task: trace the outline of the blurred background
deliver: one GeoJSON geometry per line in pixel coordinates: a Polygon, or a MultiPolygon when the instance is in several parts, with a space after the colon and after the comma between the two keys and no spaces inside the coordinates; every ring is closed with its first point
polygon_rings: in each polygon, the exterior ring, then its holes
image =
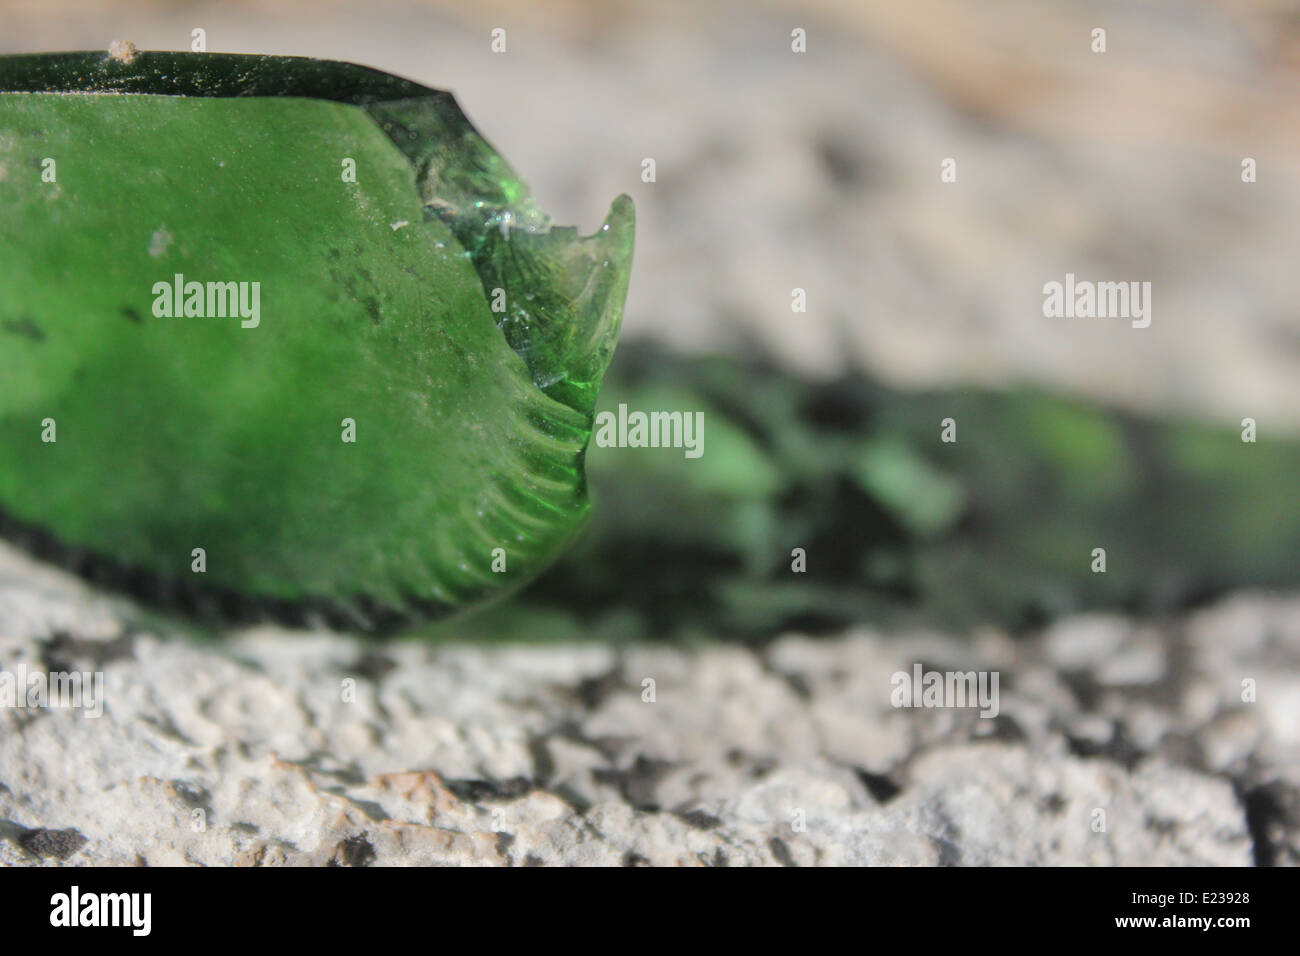
{"type": "Polygon", "coordinates": [[[1300,6],[1290,0],[1111,2],[1104,0],[914,0],[908,3],[549,0],[545,2],[143,2],[11,0],[0,5],[0,52],[106,48],[116,38],[144,49],[188,49],[193,28],[206,29],[208,51],[304,55],[352,60],[454,92],[469,117],[521,173],[556,221],[594,231],[617,192],[629,192],[639,209],[637,261],[624,334],[695,352],[762,352],[791,371],[824,379],[854,369],[899,385],[1034,382],[1108,403],[1194,414],[1232,426],[1250,414],[1268,431],[1299,430],[1300,274],[1293,266],[1300,226],[1300,6]],[[1071,270],[1083,277],[1152,281],[1155,321],[1141,333],[1103,322],[1043,320],[1041,286],[1071,270]],[[940,161],[957,159],[958,183],[940,182],[940,161]],[[1257,159],[1258,182],[1241,183],[1242,158],[1257,159]],[[795,286],[809,294],[806,315],[789,311],[795,286]],[[507,30],[507,53],[490,52],[490,31],[507,30]],[[793,28],[807,30],[807,53],[791,53],[793,28]],[[656,183],[641,182],[642,159],[656,159],[656,183]],[[1108,31],[1104,55],[1090,50],[1095,27],[1108,31]]]}

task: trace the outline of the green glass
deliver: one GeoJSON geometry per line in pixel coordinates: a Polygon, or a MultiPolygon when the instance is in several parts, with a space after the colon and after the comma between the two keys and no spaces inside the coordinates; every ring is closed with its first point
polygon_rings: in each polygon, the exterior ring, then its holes
{"type": "Polygon", "coordinates": [[[563,552],[589,511],[584,462],[597,392],[617,338],[633,252],[632,202],[623,195],[593,237],[550,225],[516,175],[464,117],[451,95],[354,65],[280,57],[142,52],[127,60],[96,53],[0,57],[0,504],[4,530],[35,548],[139,593],[228,617],[317,615],[342,626],[384,628],[480,602],[525,582],[563,552]]]}

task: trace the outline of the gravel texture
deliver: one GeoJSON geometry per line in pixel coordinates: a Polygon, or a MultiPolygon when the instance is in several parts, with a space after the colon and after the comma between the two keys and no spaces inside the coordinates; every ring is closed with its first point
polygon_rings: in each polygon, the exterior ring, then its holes
{"type": "Polygon", "coordinates": [[[1296,864],[1300,848],[1300,597],[1244,593],[1182,619],[1147,623],[1110,615],[1068,618],[1026,641],[989,631],[966,635],[851,633],[827,641],[788,635],[759,650],[728,646],[618,648],[596,644],[488,646],[364,641],[345,635],[260,628],[217,638],[196,635],[0,546],[0,668],[103,672],[102,716],[75,709],[0,707],[0,862],[12,864],[786,864],[1296,864]],[[1001,679],[996,718],[970,708],[893,708],[891,675],[920,663],[926,670],[995,671],[1001,679]],[[1256,701],[1242,702],[1244,679],[1256,681],[1256,701]]]}

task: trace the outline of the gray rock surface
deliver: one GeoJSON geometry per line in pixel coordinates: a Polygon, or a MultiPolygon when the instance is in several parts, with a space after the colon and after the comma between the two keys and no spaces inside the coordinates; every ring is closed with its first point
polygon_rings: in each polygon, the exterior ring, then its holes
{"type": "Polygon", "coordinates": [[[0,707],[0,862],[7,864],[705,864],[1248,864],[1300,862],[1300,595],[1242,594],[1178,621],[1142,622],[1101,615],[1063,620],[1031,639],[1014,641],[994,631],[963,635],[858,631],[828,640],[789,635],[759,651],[729,646],[619,648],[598,644],[499,646],[362,641],[346,635],[257,628],[216,638],[201,637],[0,545],[0,671],[103,672],[102,716],[76,709],[0,707]],[[891,676],[920,662],[928,670],[996,670],[1001,680],[996,718],[965,708],[897,709],[891,705],[891,676]],[[1256,702],[1241,700],[1245,679],[1256,680],[1256,702]]]}

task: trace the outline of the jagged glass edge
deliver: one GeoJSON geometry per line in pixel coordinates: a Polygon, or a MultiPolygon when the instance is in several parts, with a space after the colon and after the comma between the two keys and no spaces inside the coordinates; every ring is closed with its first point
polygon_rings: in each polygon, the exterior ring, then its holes
{"type": "Polygon", "coordinates": [[[303,97],[343,103],[364,109],[414,167],[426,214],[445,220],[470,255],[490,302],[497,288],[504,289],[510,308],[497,322],[510,345],[526,361],[532,382],[549,396],[584,414],[592,414],[598,389],[617,342],[630,271],[635,223],[631,198],[619,195],[599,231],[583,239],[571,228],[552,227],[549,218],[537,208],[526,185],[474,127],[451,95],[375,69],[344,62],[295,57],[212,53],[139,52],[117,57],[100,52],[0,55],[0,92],[124,94],[225,98],[250,97],[303,97]]]}

